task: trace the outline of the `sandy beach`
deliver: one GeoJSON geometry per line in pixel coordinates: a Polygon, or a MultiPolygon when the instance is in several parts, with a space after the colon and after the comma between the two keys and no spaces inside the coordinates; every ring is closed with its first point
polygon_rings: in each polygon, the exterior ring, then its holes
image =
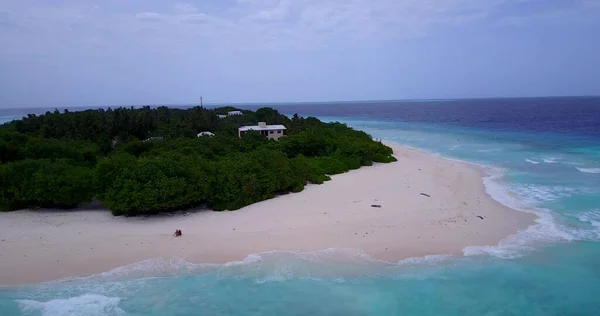
{"type": "Polygon", "coordinates": [[[184,215],[133,218],[113,217],[108,210],[48,211],[24,211],[0,214],[0,285],[27,284],[98,273],[151,258],[168,258],[179,257],[193,263],[221,263],[240,260],[250,254],[274,250],[293,251],[307,251],[331,248],[357,248],[376,258],[389,261],[435,254],[461,254],[464,247],[472,245],[497,245],[500,240],[534,224],[534,215],[509,209],[494,200],[484,192],[480,171],[464,163],[448,160],[393,144],[398,163],[379,164],[332,177],[334,179],[322,185],[310,185],[301,193],[285,195],[232,212],[195,211],[184,215]],[[183,230],[183,238],[171,237],[176,228],[183,230]]]}

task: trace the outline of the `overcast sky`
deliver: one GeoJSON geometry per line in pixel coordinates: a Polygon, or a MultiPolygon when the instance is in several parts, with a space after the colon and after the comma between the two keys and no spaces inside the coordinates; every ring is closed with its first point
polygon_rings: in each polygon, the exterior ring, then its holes
{"type": "Polygon", "coordinates": [[[202,94],[206,102],[262,102],[529,96],[568,95],[600,95],[600,0],[199,0],[186,2],[163,0],[0,0],[0,107],[35,106],[76,106],[195,103],[202,94]]]}

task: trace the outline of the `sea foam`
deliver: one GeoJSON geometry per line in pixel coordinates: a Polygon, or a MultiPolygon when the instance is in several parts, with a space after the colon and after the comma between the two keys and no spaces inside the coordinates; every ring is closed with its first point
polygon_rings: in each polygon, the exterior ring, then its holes
{"type": "Polygon", "coordinates": [[[483,255],[489,255],[500,258],[509,259],[520,257],[525,253],[534,249],[536,245],[554,242],[568,242],[576,240],[600,240],[600,214],[592,213],[585,213],[580,217],[580,221],[586,221],[594,225],[593,229],[578,228],[563,224],[552,211],[536,207],[530,204],[536,200],[549,200],[559,198],[552,194],[557,194],[564,197],[571,193],[571,189],[560,187],[552,193],[544,187],[528,186],[519,189],[528,188],[527,194],[537,195],[535,199],[529,200],[517,199],[509,189],[500,182],[505,173],[500,169],[488,168],[483,180],[487,193],[499,202],[515,210],[527,212],[537,215],[536,224],[530,226],[526,229],[503,239],[495,246],[469,246],[464,248],[462,253],[466,256],[483,255]]]}
{"type": "Polygon", "coordinates": [[[551,163],[549,164],[558,163],[558,158],[554,157],[550,157],[542,159],[545,163],[551,163]]]}
{"type": "Polygon", "coordinates": [[[80,316],[87,316],[124,315],[125,313],[119,306],[121,299],[116,297],[108,297],[96,294],[85,294],[80,296],[64,299],[56,299],[45,302],[30,300],[18,300],[17,302],[22,312],[27,313],[38,313],[44,316],[60,316],[65,315],[80,316]]]}
{"type": "Polygon", "coordinates": [[[580,213],[577,217],[581,222],[585,222],[590,224],[595,227],[598,228],[598,235],[600,235],[600,210],[592,210],[594,211],[585,212],[581,214],[580,213]]]}
{"type": "Polygon", "coordinates": [[[189,262],[182,258],[176,257],[170,259],[158,258],[149,259],[116,268],[109,271],[89,276],[60,280],[57,282],[79,282],[83,283],[96,282],[115,282],[156,277],[165,277],[187,275],[213,271],[222,266],[218,264],[201,263],[197,264],[189,262]]]}
{"type": "MultiPolygon", "coordinates": [[[[248,279],[257,283],[280,282],[299,279],[326,280],[340,282],[363,277],[411,277],[416,276],[414,270],[424,267],[442,266],[459,257],[449,254],[433,255],[403,259],[397,262],[381,260],[370,256],[360,249],[348,248],[330,248],[321,250],[296,252],[286,251],[273,251],[251,254],[242,260],[219,264],[195,264],[180,258],[169,260],[159,258],[147,260],[117,268],[106,272],[86,277],[82,277],[44,283],[36,286],[41,290],[55,288],[60,285],[75,289],[82,293],[94,292],[105,293],[120,293],[118,285],[124,282],[143,282],[158,278],[185,276],[211,275],[220,279],[248,279]]],[[[40,309],[54,306],[57,302],[42,303],[33,301],[22,301],[30,308],[40,309]]],[[[97,302],[100,298],[86,297],[80,297],[75,303],[82,301],[97,302]]]]}
{"type": "Polygon", "coordinates": [[[600,168],[583,168],[577,167],[575,168],[581,172],[585,173],[600,174],[600,168]]]}

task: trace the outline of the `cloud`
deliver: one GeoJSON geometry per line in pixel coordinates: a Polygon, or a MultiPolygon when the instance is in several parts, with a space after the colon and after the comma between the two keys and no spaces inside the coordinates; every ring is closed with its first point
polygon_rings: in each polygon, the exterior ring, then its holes
{"type": "Polygon", "coordinates": [[[291,8],[291,4],[290,0],[280,0],[275,6],[261,10],[256,13],[249,16],[250,19],[263,20],[282,20],[286,18],[290,13],[291,8]]]}
{"type": "Polygon", "coordinates": [[[448,31],[457,26],[480,23],[519,26],[538,21],[549,23],[563,22],[576,23],[581,16],[591,17],[600,13],[599,1],[587,0],[570,1],[574,4],[567,7],[551,7],[547,1],[534,0],[238,0],[234,2],[216,1],[210,4],[203,2],[195,6],[190,3],[182,2],[132,0],[127,2],[111,0],[97,2],[66,0],[57,5],[41,0],[33,1],[5,0],[0,17],[0,41],[11,44],[0,47],[0,54],[32,51],[44,47],[46,51],[57,51],[69,49],[67,44],[97,50],[99,45],[103,47],[135,47],[139,49],[164,51],[230,50],[318,49],[348,45],[367,45],[419,37],[442,30],[448,31]],[[8,22],[19,27],[2,27],[8,22]],[[529,8],[522,12],[521,6],[529,8]]]}
{"type": "Polygon", "coordinates": [[[569,2],[565,1],[562,6],[552,7],[545,10],[541,10],[527,14],[520,13],[504,16],[498,19],[497,23],[500,25],[526,26],[535,23],[542,23],[563,24],[568,23],[572,24],[595,23],[599,22],[598,17],[600,13],[600,1],[596,0],[580,0],[582,1],[569,2]]]}
{"type": "Polygon", "coordinates": [[[192,5],[185,3],[179,3],[175,4],[175,10],[177,13],[184,14],[190,14],[198,12],[198,9],[192,5]]]}
{"type": "Polygon", "coordinates": [[[135,17],[139,20],[145,21],[164,20],[168,18],[168,17],[159,13],[153,12],[142,12],[135,15],[135,17]]]}

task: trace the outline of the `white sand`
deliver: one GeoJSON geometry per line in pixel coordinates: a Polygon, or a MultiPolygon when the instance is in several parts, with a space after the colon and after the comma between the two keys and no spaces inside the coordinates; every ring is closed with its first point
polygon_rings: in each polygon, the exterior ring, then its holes
{"type": "Polygon", "coordinates": [[[464,247],[471,245],[497,245],[500,240],[533,224],[534,216],[504,207],[485,193],[480,172],[465,164],[440,158],[414,150],[394,145],[398,163],[375,165],[335,176],[333,180],[322,185],[310,185],[302,192],[258,203],[234,212],[200,212],[184,216],[137,218],[112,217],[108,211],[46,212],[25,211],[0,214],[0,285],[35,283],[73,276],[83,276],[101,272],[147,259],[161,257],[168,258],[179,257],[194,263],[221,263],[243,259],[249,254],[273,250],[306,251],[339,247],[360,249],[377,258],[391,261],[434,254],[461,254],[464,247]],[[175,238],[171,236],[175,229],[183,230],[183,237],[175,238]],[[371,204],[379,204],[382,208],[372,208],[371,204]],[[428,193],[431,198],[419,194],[428,193]]]}

